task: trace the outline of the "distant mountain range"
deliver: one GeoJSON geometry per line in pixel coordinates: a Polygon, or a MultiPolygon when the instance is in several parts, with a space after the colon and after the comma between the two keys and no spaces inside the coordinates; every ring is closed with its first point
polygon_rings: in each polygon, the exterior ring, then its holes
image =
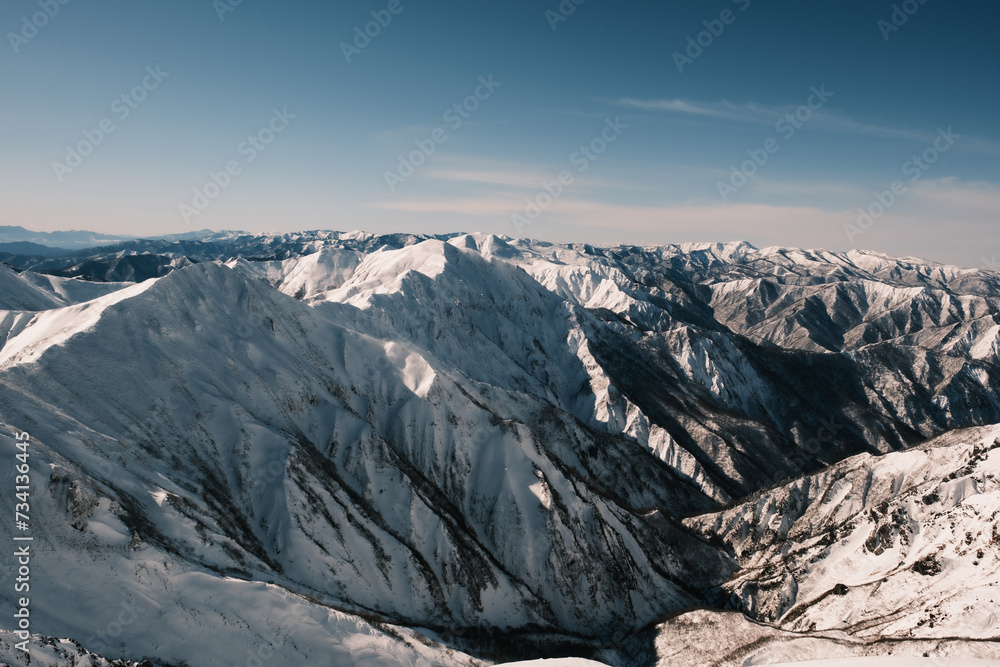
{"type": "MultiPolygon", "coordinates": [[[[28,230],[19,226],[0,226],[0,252],[18,253],[32,251],[32,246],[70,250],[75,250],[115,244],[133,240],[139,237],[124,235],[109,235],[88,231],[70,231],[40,232],[28,230]]],[[[211,235],[212,231],[202,230],[189,233],[156,237],[171,240],[196,239],[211,235]]],[[[38,247],[33,251],[38,253],[38,247]]]]}
{"type": "MultiPolygon", "coordinates": [[[[223,232],[192,239],[134,239],[56,254],[7,252],[0,267],[0,442],[12,458],[15,433],[31,433],[33,560],[31,610],[35,665],[91,659],[93,664],[215,664],[479,666],[506,660],[578,655],[616,667],[770,664],[800,659],[873,655],[999,658],[1000,527],[1000,274],[857,251],[838,253],[736,243],[597,247],[475,234],[420,235],[322,232],[270,235],[223,232]]],[[[0,629],[0,661],[24,665],[14,633],[0,629]]],[[[0,601],[16,608],[12,581],[0,582],[0,601]]],[[[0,512],[0,527],[14,534],[14,512],[0,512]]]]}

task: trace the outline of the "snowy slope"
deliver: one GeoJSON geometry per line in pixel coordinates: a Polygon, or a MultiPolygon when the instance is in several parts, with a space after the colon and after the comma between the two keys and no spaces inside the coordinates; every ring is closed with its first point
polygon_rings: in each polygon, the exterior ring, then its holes
{"type": "Polygon", "coordinates": [[[56,296],[60,301],[62,305],[75,305],[96,299],[132,285],[128,282],[99,282],[82,280],[77,278],[69,278],[40,274],[26,270],[19,275],[22,280],[56,296]]]}
{"type": "Polygon", "coordinates": [[[996,667],[1000,662],[995,660],[981,660],[965,658],[898,657],[881,657],[877,658],[851,658],[788,663],[780,663],[785,667],[801,666],[812,667],[950,667],[996,667]]]}
{"type": "Polygon", "coordinates": [[[806,469],[862,451],[887,451],[918,442],[951,428],[1000,421],[1000,401],[997,397],[998,284],[992,274],[929,265],[904,270],[872,254],[794,253],[786,249],[758,251],[747,245],[596,249],[589,246],[562,246],[476,234],[447,239],[325,238],[325,250],[304,258],[267,262],[238,260],[234,266],[341,318],[350,318],[353,326],[379,338],[405,337],[463,373],[482,376],[477,360],[485,355],[507,357],[497,383],[544,397],[599,429],[632,437],[700,487],[711,498],[724,501],[806,469]],[[778,308],[771,320],[785,335],[752,345],[743,336],[757,337],[752,326],[740,325],[740,311],[762,287],[765,267],[779,290],[809,289],[831,294],[829,305],[816,296],[789,294],[788,303],[822,303],[827,312],[806,318],[800,308],[778,308]],[[881,302],[869,297],[857,307],[869,313],[850,331],[837,323],[842,305],[835,292],[844,287],[888,294],[881,302]],[[849,424],[820,454],[800,448],[832,418],[849,424]],[[834,355],[811,340],[873,337],[875,342],[834,355]],[[925,287],[930,310],[900,329],[895,323],[925,287]],[[825,388],[802,388],[818,372],[830,378],[825,388]],[[758,440],[761,452],[748,452],[734,441],[758,440]],[[961,289],[969,294],[941,300],[934,294],[961,289]],[[526,273],[531,283],[510,277],[508,266],[526,273]],[[729,307],[714,296],[716,289],[726,290],[729,307]],[[577,359],[560,359],[564,350],[577,359]]]}
{"type": "Polygon", "coordinates": [[[655,647],[655,657],[647,663],[663,667],[739,667],[753,665],[873,665],[921,665],[932,667],[955,664],[983,667],[1000,664],[1000,656],[995,642],[966,640],[959,638],[910,639],[886,641],[875,638],[859,638],[840,631],[791,632],[773,625],[751,620],[741,613],[714,611],[701,609],[674,616],[650,629],[648,641],[655,647]]]}
{"type": "Polygon", "coordinates": [[[0,264],[0,311],[42,311],[67,305],[83,303],[107,295],[129,285],[125,283],[89,282],[72,278],[64,278],[27,271],[18,273],[8,266],[0,264]]]}
{"type": "MultiPolygon", "coordinates": [[[[579,459],[559,441],[592,449],[595,436],[569,417],[553,415],[544,440],[539,425],[494,417],[495,413],[533,415],[542,409],[520,397],[459,384],[439,373],[416,351],[398,343],[386,346],[329,322],[307,306],[216,265],[199,265],[83,305],[84,311],[53,310],[9,341],[0,375],[0,404],[6,419],[32,432],[56,472],[49,474],[49,494],[63,477],[110,513],[100,525],[75,515],[67,520],[86,526],[80,539],[94,540],[100,562],[124,548],[129,557],[110,573],[106,590],[136,586],[134,561],[146,559],[130,545],[145,544],[178,560],[172,571],[205,570],[242,578],[266,579],[350,610],[443,629],[472,623],[501,629],[529,625],[593,633],[654,618],[662,609],[687,605],[699,599],[686,588],[706,584],[729,568],[729,560],[659,517],[644,518],[618,505],[582,477],[579,459]]],[[[35,613],[50,635],[79,637],[55,590],[42,598],[35,613]]],[[[70,554],[79,549],[73,530],[51,535],[50,549],[70,554]]],[[[163,643],[171,627],[158,623],[143,637],[163,643]]]]}
{"type": "Polygon", "coordinates": [[[44,310],[63,305],[53,294],[22,279],[20,275],[8,266],[0,264],[0,310],[44,310]]]}
{"type": "Polygon", "coordinates": [[[0,269],[0,418],[9,432],[28,429],[36,440],[35,476],[46,526],[35,615],[42,636],[71,638],[107,658],[191,660],[203,643],[265,646],[275,613],[295,619],[282,664],[303,664],[328,653],[352,664],[460,664],[543,655],[580,655],[612,665],[717,664],[885,654],[888,636],[922,653],[979,656],[996,636],[988,608],[998,572],[991,532],[997,452],[984,452],[993,431],[947,435],[931,445],[908,449],[942,433],[1000,422],[1000,282],[995,274],[866,253],[836,253],[732,244],[596,248],[472,234],[438,236],[312,232],[281,236],[220,234],[194,240],[136,241],[74,257],[34,258],[23,273],[0,269]],[[92,620],[132,599],[146,601],[151,612],[112,648],[95,644],[92,620]],[[752,616],[714,614],[662,618],[687,607],[725,603],[752,616]],[[722,626],[733,640],[729,658],[694,650],[717,639],[722,626]],[[938,553],[942,572],[921,575],[913,566],[938,553]],[[136,281],[101,284],[65,276],[136,281]]]}
{"type": "Polygon", "coordinates": [[[724,585],[737,607],[756,617],[792,631],[837,631],[867,639],[968,637],[1000,644],[1000,523],[1000,426],[949,434],[918,448],[877,457],[863,454],[781,487],[759,494],[730,509],[687,520],[699,532],[716,536],[741,557],[741,571],[724,585]]]}
{"type": "Polygon", "coordinates": [[[583,659],[569,658],[563,659],[547,659],[532,661],[522,661],[511,663],[505,663],[498,667],[607,667],[603,665],[605,664],[583,659]]]}

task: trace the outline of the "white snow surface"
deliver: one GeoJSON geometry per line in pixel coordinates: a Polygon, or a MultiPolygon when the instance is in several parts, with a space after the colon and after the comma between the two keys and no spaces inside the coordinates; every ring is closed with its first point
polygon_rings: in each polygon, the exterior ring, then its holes
{"type": "MultiPolygon", "coordinates": [[[[313,629],[288,646],[309,648],[285,656],[283,664],[308,664],[311,656],[370,634],[377,638],[357,645],[379,659],[424,650],[381,635],[350,613],[390,613],[446,627],[460,620],[503,626],[528,623],[599,624],[636,614],[651,618],[662,605],[688,605],[693,598],[647,562],[654,552],[675,549],[628,512],[584,486],[573,485],[544,442],[519,422],[497,423],[472,397],[482,390],[465,379],[438,372],[439,360],[405,341],[382,342],[317,315],[317,311],[227,268],[203,263],[83,304],[36,314],[0,349],[0,371],[9,381],[0,395],[8,433],[25,428],[34,436],[37,494],[36,511],[51,523],[39,546],[53,556],[38,560],[34,619],[47,636],[71,637],[93,650],[93,618],[111,618],[120,601],[141,600],[154,610],[123,646],[115,645],[109,658],[153,656],[178,660],[225,634],[214,619],[223,617],[234,644],[259,642],[277,608],[292,607],[280,616],[307,616],[313,629]],[[634,593],[622,599],[618,583],[605,575],[615,564],[628,563],[634,593]],[[455,503],[479,524],[471,534],[463,532],[441,503],[455,503]],[[141,516],[153,530],[154,544],[139,541],[133,520],[141,516]],[[455,575],[465,567],[478,579],[472,592],[455,575]],[[448,500],[431,494],[428,481],[451,492],[448,500]],[[587,553],[587,559],[559,559],[554,553],[587,553]],[[532,591],[524,582],[550,582],[532,591]]],[[[676,560],[695,570],[726,562],[692,540],[690,552],[677,549],[676,560]]],[[[440,243],[408,267],[442,267],[444,248],[440,243]]],[[[522,399],[498,394],[489,402],[514,416],[522,399]]],[[[445,664],[470,664],[467,656],[442,659],[440,647],[427,649],[445,664]]],[[[570,438],[594,437],[570,424],[570,438]]]]}
{"type": "MultiPolygon", "coordinates": [[[[305,237],[312,253],[268,262],[242,258],[192,265],[138,285],[90,283],[0,268],[0,433],[32,432],[33,514],[40,521],[32,589],[35,665],[155,657],[198,665],[244,664],[263,650],[281,665],[480,665],[446,638],[464,624],[503,630],[528,625],[582,634],[641,627],[700,602],[690,591],[717,581],[754,616],[696,610],[657,625],[656,652],[662,666],[760,664],[821,657],[891,660],[889,638],[914,656],[995,657],[1000,561],[997,427],[947,434],[923,447],[901,452],[902,439],[937,434],[946,420],[993,414],[1000,319],[996,290],[980,272],[879,255],[713,244],[618,249],[628,262],[605,249],[469,234],[362,252],[343,243],[372,241],[372,235],[323,233],[305,237]],[[856,392],[893,416],[900,429],[862,427],[872,454],[856,456],[685,521],[688,528],[726,543],[735,560],[671,524],[667,517],[718,507],[795,472],[784,444],[758,422],[788,407],[769,397],[774,350],[861,365],[856,392]],[[906,372],[883,372],[879,355],[889,348],[907,356],[906,372]],[[748,341],[768,345],[764,362],[747,351],[748,341]]],[[[0,633],[0,660],[23,665],[9,635],[0,633]]],[[[603,664],[571,659],[512,664],[569,667],[603,664]]],[[[783,381],[808,389],[810,372],[783,381]]],[[[0,581],[0,601],[11,606],[11,587],[0,581]]],[[[0,512],[3,534],[12,533],[11,516],[0,512]]]]}
{"type": "Polygon", "coordinates": [[[101,297],[129,286],[128,283],[93,282],[72,278],[65,278],[41,274],[28,271],[18,273],[7,266],[0,264],[0,310],[13,310],[40,311],[58,307],[82,303],[101,297]]]}
{"type": "Polygon", "coordinates": [[[577,658],[565,658],[561,659],[546,659],[505,663],[496,667],[608,667],[603,663],[577,658]]]}
{"type": "MultiPolygon", "coordinates": [[[[996,667],[1000,665],[1000,661],[961,658],[901,657],[876,657],[874,658],[854,658],[776,663],[771,663],[776,667],[911,667],[996,667]]],[[[750,666],[756,663],[745,663],[750,666]]]]}
{"type": "Polygon", "coordinates": [[[700,532],[721,537],[741,555],[742,569],[725,587],[744,600],[753,613],[791,631],[839,631],[867,639],[968,637],[1000,644],[1000,425],[947,434],[918,448],[876,457],[868,454],[850,458],[823,471],[769,491],[729,509],[689,519],[687,523],[700,532]]]}

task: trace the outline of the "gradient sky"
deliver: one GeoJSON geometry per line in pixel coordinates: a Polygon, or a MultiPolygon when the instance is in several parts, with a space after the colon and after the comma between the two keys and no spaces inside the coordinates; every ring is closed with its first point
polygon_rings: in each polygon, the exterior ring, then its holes
{"type": "Polygon", "coordinates": [[[893,30],[893,3],[868,0],[828,2],[733,0],[658,2],[586,0],[559,22],[560,1],[398,0],[399,13],[349,61],[342,50],[389,0],[339,2],[237,0],[67,0],[6,0],[0,8],[4,42],[0,47],[0,198],[0,223],[47,231],[71,228],[149,236],[208,228],[258,232],[315,229],[421,232],[480,231],[558,241],[628,243],[747,240],[759,246],[783,245],[840,250],[858,247],[970,266],[1000,263],[1000,138],[996,121],[1000,104],[1000,7],[996,3],[935,0],[900,2],[893,30]],[[391,191],[385,176],[439,128],[446,138],[414,173],[391,191]],[[180,209],[233,161],[240,172],[200,212],[185,219],[180,209]],[[502,84],[485,98],[456,129],[444,114],[478,90],[480,77],[502,84]],[[296,116],[252,161],[247,138],[268,127],[276,108],[296,116]],[[122,101],[156,67],[168,73],[124,119],[122,101]],[[751,157],[749,151],[768,160],[723,199],[718,186],[751,157]],[[83,132],[102,140],[70,173],[53,165],[67,162],[67,148],[89,141],[83,132]],[[605,152],[593,159],[576,152],[602,135],[609,122],[619,126],[605,152]],[[675,55],[710,28],[722,34],[700,36],[706,47],[679,70],[675,55]],[[517,228],[512,219],[531,199],[543,205],[530,224],[517,228]],[[878,192],[890,206],[860,229],[858,208],[879,212],[878,192]],[[541,192],[562,173],[566,184],[552,202],[541,192]],[[780,119],[797,111],[804,120],[792,135],[780,119]],[[910,160],[925,153],[937,159],[923,170],[910,160]],[[823,87],[833,95],[823,103],[811,94],[823,87]],[[105,135],[98,129],[106,118],[115,128],[105,135]],[[954,138],[934,142],[949,127],[954,138]]]}

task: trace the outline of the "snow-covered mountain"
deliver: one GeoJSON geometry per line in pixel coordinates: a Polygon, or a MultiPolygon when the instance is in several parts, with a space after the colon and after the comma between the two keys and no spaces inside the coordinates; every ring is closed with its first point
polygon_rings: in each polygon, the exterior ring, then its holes
{"type": "MultiPolygon", "coordinates": [[[[0,416],[9,450],[15,433],[31,432],[36,556],[32,563],[32,624],[37,650],[57,661],[59,653],[174,664],[230,664],[232,644],[275,654],[279,663],[462,665],[574,654],[616,665],[689,664],[660,650],[679,635],[697,653],[696,625],[711,633],[721,611],[688,625],[663,617],[693,607],[728,607],[769,637],[815,633],[816,642],[949,641],[976,647],[997,637],[988,615],[958,609],[987,605],[997,571],[990,520],[995,430],[956,431],[1000,423],[1000,275],[860,252],[842,254],[733,244],[597,248],[470,234],[431,236],[316,232],[282,236],[206,235],[196,240],[136,241],[59,257],[9,256],[0,273],[0,416]],[[943,544],[941,573],[913,574],[943,544]],[[948,559],[970,556],[978,563],[952,573],[948,559]],[[932,500],[931,482],[952,476],[932,500]]],[[[14,637],[0,634],[0,659],[18,661],[14,637]]],[[[0,526],[13,534],[13,517],[0,512],[0,526]]],[[[0,598],[13,606],[12,587],[2,583],[0,598]]]]}
{"type": "Polygon", "coordinates": [[[687,523],[701,533],[719,537],[740,557],[741,570],[723,586],[739,601],[733,606],[791,631],[840,630],[858,638],[963,637],[996,641],[1000,632],[1000,426],[949,433],[911,450],[874,457],[864,453],[794,482],[756,495],[725,511],[687,519],[687,523]]]}
{"type": "Polygon", "coordinates": [[[9,244],[33,244],[64,249],[71,249],[88,248],[103,245],[108,245],[135,238],[131,236],[123,235],[114,236],[87,231],[73,231],[41,232],[31,231],[19,226],[0,226],[0,245],[9,244]]]}

